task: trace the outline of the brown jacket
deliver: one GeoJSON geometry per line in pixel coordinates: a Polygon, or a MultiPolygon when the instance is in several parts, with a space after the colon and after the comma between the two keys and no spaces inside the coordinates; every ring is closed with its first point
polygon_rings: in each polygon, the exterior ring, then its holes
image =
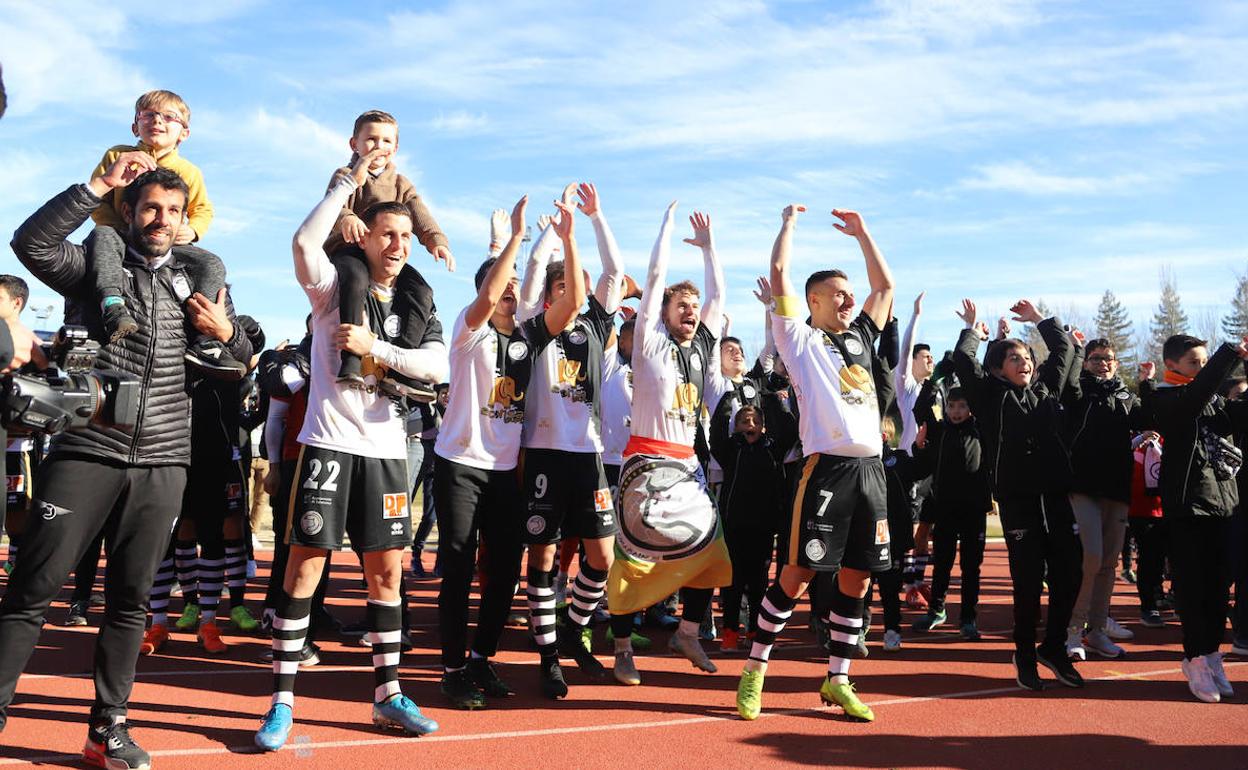
{"type": "MultiPolygon", "coordinates": [[[[342,221],[347,216],[353,214],[361,217],[371,205],[381,202],[399,202],[408,208],[412,215],[414,236],[429,251],[438,246],[449,247],[448,240],[408,179],[397,172],[391,162],[376,177],[370,174],[364,183],[351,194],[339,215],[323,250],[330,255],[345,245],[341,232],[342,221]]],[[[350,167],[344,167],[335,172],[326,190],[332,188],[340,173],[350,173],[350,167]]]]}

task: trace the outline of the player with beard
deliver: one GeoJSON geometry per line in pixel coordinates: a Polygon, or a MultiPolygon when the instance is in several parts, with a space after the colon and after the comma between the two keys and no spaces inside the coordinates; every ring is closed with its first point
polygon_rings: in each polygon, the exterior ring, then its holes
{"type": "Polygon", "coordinates": [[[697,212],[690,218],[695,236],[684,241],[702,249],[707,293],[705,305],[700,304],[698,289],[688,280],[663,289],[668,267],[675,202],[668,207],[650,259],[642,300],[635,321],[633,357],[634,392],[630,441],[624,452],[619,485],[617,556],[608,578],[608,604],[615,647],[614,677],[625,685],[641,683],[632,653],[633,614],[680,589],[684,605],[679,628],[669,641],[672,651],[689,659],[699,670],[717,671],[698,641],[698,626],[708,608],[714,588],[730,583],[731,567],[715,507],[708,493],[705,475],[695,456],[694,443],[709,368],[714,357],[715,331],[721,328],[724,279],[714,248],[709,216],[697,212]]]}

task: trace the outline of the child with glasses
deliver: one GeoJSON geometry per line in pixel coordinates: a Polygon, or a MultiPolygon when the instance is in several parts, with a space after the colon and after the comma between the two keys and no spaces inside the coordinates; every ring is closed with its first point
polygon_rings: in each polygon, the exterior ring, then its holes
{"type": "MultiPolygon", "coordinates": [[[[207,251],[188,246],[201,240],[211,224],[214,213],[200,169],[179,154],[179,145],[189,137],[190,108],[178,94],[164,90],[152,90],[137,98],[131,131],[138,141],[135,145],[122,144],[109,148],[92,174],[92,179],[103,175],[122,153],[136,151],[152,154],[158,166],[172,170],[185,181],[189,189],[185,218],[174,234],[173,243],[186,280],[179,282],[175,276],[175,291],[183,301],[196,292],[214,300],[224,286],[225,268],[220,259],[207,251]]],[[[120,235],[132,213],[122,200],[123,188],[117,187],[91,215],[97,226],[86,242],[89,269],[94,279],[100,303],[100,311],[109,342],[118,340],[137,330],[138,324],[125,304],[122,287],[127,275],[123,267],[126,255],[126,246],[120,235]]],[[[196,333],[191,335],[186,360],[209,375],[230,380],[240,379],[246,371],[246,365],[233,359],[220,342],[196,333]]]]}

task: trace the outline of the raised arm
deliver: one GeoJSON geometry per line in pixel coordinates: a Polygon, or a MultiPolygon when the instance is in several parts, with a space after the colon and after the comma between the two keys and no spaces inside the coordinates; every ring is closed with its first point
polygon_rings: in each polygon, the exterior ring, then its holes
{"type": "Polygon", "coordinates": [[[750,371],[750,376],[756,376],[763,379],[773,371],[776,351],[770,307],[772,300],[772,294],[770,284],[766,278],[759,276],[757,280],[758,289],[753,291],[754,295],[764,307],[764,328],[765,334],[764,345],[760,352],[754,370],[750,371]]]}
{"type": "Polygon", "coordinates": [[[963,299],[963,310],[956,314],[967,324],[960,334],[958,342],[954,350],[952,359],[954,370],[957,375],[960,386],[966,391],[973,410],[980,408],[987,376],[983,370],[977,357],[978,346],[982,339],[979,331],[975,328],[977,313],[975,304],[970,299],[963,299]]]}
{"type": "Polygon", "coordinates": [[[710,216],[699,212],[695,212],[690,218],[694,233],[694,237],[683,239],[685,243],[699,247],[703,254],[705,275],[704,280],[705,295],[701,308],[701,322],[718,337],[723,321],[724,275],[715,251],[710,216]]]}
{"type": "Polygon", "coordinates": [[[877,327],[882,329],[887,322],[893,300],[894,282],[890,269],[868,231],[861,215],[853,211],[836,209],[832,211],[833,215],[842,220],[845,224],[833,223],[836,229],[856,239],[863,253],[871,292],[863,304],[863,310],[875,323],[877,327]]]}
{"type": "Polygon", "coordinates": [[[586,299],[587,294],[583,272],[580,265],[578,249],[574,237],[575,212],[568,204],[557,201],[555,205],[560,209],[561,214],[555,230],[561,241],[564,250],[565,292],[550,305],[545,314],[545,321],[548,331],[552,337],[559,334],[575,319],[586,299]]]}
{"type": "Polygon", "coordinates": [[[305,291],[318,290],[323,291],[330,286],[335,274],[333,266],[324,250],[324,244],[335,227],[341,212],[351,194],[363,184],[368,172],[368,164],[383,151],[375,150],[358,158],[348,174],[340,174],[325,196],[307,217],[296,232],[293,241],[293,249],[296,278],[305,291]]]}
{"type": "Polygon", "coordinates": [[[1015,314],[1015,321],[1030,322],[1037,324],[1037,329],[1049,350],[1046,360],[1038,366],[1035,376],[1036,380],[1045,386],[1051,396],[1060,398],[1062,391],[1067,385],[1074,354],[1074,348],[1070,336],[1054,317],[1044,319],[1032,303],[1027,300],[1021,300],[1010,308],[1015,314]]]}
{"type": "Polygon", "coordinates": [[[524,230],[524,217],[527,204],[527,194],[516,203],[511,216],[512,234],[500,255],[488,271],[478,291],[477,296],[469,306],[465,315],[465,324],[469,330],[477,330],[488,321],[506,290],[514,271],[515,257],[521,246],[524,230]]]}
{"type": "Polygon", "coordinates": [[[624,274],[624,265],[615,239],[602,211],[601,204],[595,186],[591,183],[583,183],[576,189],[580,200],[578,210],[590,217],[594,229],[602,268],[602,272],[594,289],[594,297],[607,313],[614,313],[619,308],[622,297],[624,274]]]}
{"type": "Polygon", "coordinates": [[[901,343],[899,353],[899,365],[895,367],[893,373],[894,385],[898,394],[906,392],[913,382],[912,363],[913,359],[912,352],[918,332],[919,321],[922,311],[922,303],[926,292],[921,292],[914,301],[912,314],[905,331],[901,343]]]}
{"type": "Polygon", "coordinates": [[[670,242],[674,224],[674,216],[677,202],[673,201],[665,212],[660,231],[653,247],[638,311],[636,315],[634,353],[642,343],[656,321],[661,322],[661,313],[664,285],[670,253],[670,242]]]}
{"type": "Polygon", "coordinates": [[[770,266],[770,285],[777,302],[782,300],[792,302],[797,300],[796,292],[791,280],[790,267],[793,232],[795,228],[798,213],[806,211],[806,206],[798,204],[789,204],[782,213],[782,226],[773,245],[770,266]]]}
{"type": "Polygon", "coordinates": [[[543,310],[543,293],[547,266],[560,242],[553,226],[554,218],[542,214],[538,221],[540,233],[529,252],[518,297],[517,321],[524,321],[535,316],[543,310]]]}

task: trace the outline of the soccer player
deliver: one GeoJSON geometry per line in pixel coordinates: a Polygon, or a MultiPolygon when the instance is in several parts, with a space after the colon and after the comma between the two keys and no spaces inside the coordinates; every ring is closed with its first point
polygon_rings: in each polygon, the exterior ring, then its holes
{"type": "Polygon", "coordinates": [[[773,289],[773,335],[800,404],[799,430],[805,458],[793,501],[788,542],[781,555],[785,565],[763,600],[758,632],[739,682],[737,704],[741,717],[754,720],[759,715],[766,666],[774,641],[817,572],[840,570],[829,591],[827,621],[829,668],[820,692],[825,704],[838,703],[850,718],[873,721],[872,710],[860,701],[848,679],[849,664],[861,633],[864,598],[868,590],[871,572],[882,572],[891,566],[880,420],[873,368],[873,349],[892,307],[894,283],[888,267],[857,211],[833,210],[832,214],[844,222],[833,226],[858,241],[865,259],[870,292],[856,318],[852,315],[857,302],[846,274],[839,270],[818,270],[807,279],[804,289],[811,322],[804,323],[789,268],[793,231],[802,205],[786,206],[771,258],[771,285],[773,289]]]}
{"type": "MultiPolygon", "coordinates": [[[[559,652],[573,659],[584,673],[598,679],[606,671],[590,651],[592,632],[588,624],[605,592],[608,571],[613,561],[615,518],[610,489],[602,463],[601,397],[605,352],[619,305],[624,272],[616,243],[602,212],[595,186],[582,183],[577,189],[580,211],[590,217],[594,226],[603,271],[589,300],[588,312],[577,315],[535,358],[522,439],[524,495],[527,507],[523,537],[528,545],[527,595],[533,636],[541,655],[541,688],[546,697],[561,698],[568,692],[558,662],[559,652]],[[583,549],[578,577],[574,580],[566,624],[556,631],[554,582],[558,544],[563,537],[579,537],[583,549]]],[[[566,261],[539,264],[529,263],[521,295],[528,297],[543,278],[543,305],[548,306],[567,293],[574,282],[584,282],[584,274],[571,275],[566,261]]]]}
{"type": "MultiPolygon", "coordinates": [[[[499,256],[483,262],[476,275],[477,296],[458,316],[452,334],[450,397],[435,446],[434,494],[438,506],[439,552],[442,575],[439,602],[443,674],[441,691],[455,707],[472,710],[485,706],[484,696],[505,697],[514,694],[490,664],[507,618],[518,577],[523,547],[521,532],[524,512],[516,471],[526,410],[533,393],[532,371],[536,357],[575,320],[586,294],[573,236],[574,209],[561,202],[556,232],[565,249],[566,291],[543,312],[526,321],[516,322],[518,278],[514,266],[524,233],[525,196],[516,204],[511,216],[512,235],[499,256]],[[485,544],[481,573],[481,602],[470,656],[466,655],[470,589],[476,566],[478,534],[485,544]]],[[[561,679],[556,658],[543,657],[542,681],[561,679]]]]}
{"type": "Polygon", "coordinates": [[[282,747],[292,726],[293,686],[308,630],[312,599],[330,551],[342,548],[344,531],[350,533],[353,547],[362,552],[368,596],[367,615],[375,676],[373,723],[419,735],[435,731],[438,726],[401,692],[397,672],[400,653],[402,550],[411,542],[405,422],[400,406],[376,388],[391,367],[426,383],[445,380],[448,358],[436,315],[431,315],[418,349],[398,348],[389,341],[399,326],[389,307],[393,286],[409,255],[412,236],[412,214],[399,203],[378,203],[364,213],[369,231],[362,241],[372,283],[365,305],[364,326],[339,323],[337,274],[322,246],[347,198],[364,182],[379,149],[360,156],[348,175],[344,173],[299,228],[294,239],[295,274],[313,307],[312,367],[306,416],[299,440],[303,445],[295,479],[295,498],[286,532],[291,544],[282,593],[273,622],[274,689],[271,706],[254,738],[258,747],[272,752],[282,747]],[[336,381],[340,349],[363,356],[364,390],[336,381]]]}
{"type": "Polygon", "coordinates": [[[608,602],[615,648],[614,676],[625,685],[640,684],[632,649],[633,615],[679,589],[684,604],[680,626],[669,642],[672,651],[689,659],[699,669],[713,673],[717,670],[700,645],[697,629],[710,604],[713,589],[731,582],[731,567],[715,507],[708,494],[705,475],[695,456],[694,441],[707,381],[707,372],[714,359],[715,331],[721,328],[724,279],[713,245],[710,217],[697,212],[690,218],[695,236],[684,241],[703,250],[707,297],[703,306],[696,286],[686,280],[664,289],[676,202],[668,207],[650,259],[641,305],[635,319],[632,365],[634,382],[630,441],[624,453],[619,486],[619,530],[615,538],[622,557],[615,560],[608,576],[608,602]]]}

